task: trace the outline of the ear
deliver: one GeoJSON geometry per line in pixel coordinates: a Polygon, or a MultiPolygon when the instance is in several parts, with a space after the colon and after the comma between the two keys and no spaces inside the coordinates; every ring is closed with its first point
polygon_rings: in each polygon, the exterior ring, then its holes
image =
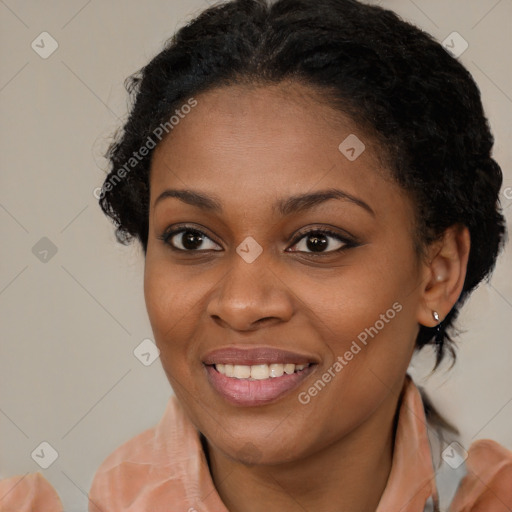
{"type": "Polygon", "coordinates": [[[429,327],[434,327],[446,317],[460,296],[465,280],[470,247],[470,236],[468,228],[460,224],[456,224],[446,229],[441,240],[433,243],[428,250],[428,255],[423,265],[423,276],[420,302],[418,306],[417,319],[419,324],[429,327]],[[439,322],[434,319],[433,310],[439,314],[439,322]]]}

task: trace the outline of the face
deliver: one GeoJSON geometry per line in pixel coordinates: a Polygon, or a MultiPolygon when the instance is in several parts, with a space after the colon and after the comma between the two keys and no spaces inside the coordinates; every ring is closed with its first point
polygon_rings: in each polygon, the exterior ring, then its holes
{"type": "Polygon", "coordinates": [[[375,414],[388,398],[390,389],[399,390],[413,350],[418,327],[416,313],[420,297],[421,272],[413,241],[413,205],[403,191],[388,178],[387,171],[379,166],[379,147],[350,120],[317,101],[298,85],[256,87],[228,86],[196,96],[197,104],[156,148],[151,166],[149,234],[145,265],[145,301],[163,367],[177,396],[194,424],[217,450],[234,459],[249,459],[251,446],[262,463],[290,462],[310,455],[345,437],[375,414]],[[340,144],[352,134],[365,145],[365,150],[353,137],[339,150],[340,144]],[[174,192],[186,190],[205,197],[181,194],[174,192]]]}

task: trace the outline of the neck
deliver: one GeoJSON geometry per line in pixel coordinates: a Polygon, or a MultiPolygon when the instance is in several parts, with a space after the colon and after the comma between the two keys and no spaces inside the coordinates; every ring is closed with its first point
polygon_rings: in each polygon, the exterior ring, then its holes
{"type": "Polygon", "coordinates": [[[347,435],[321,450],[305,458],[277,465],[259,465],[249,466],[227,457],[208,443],[208,451],[212,476],[217,491],[230,512],[256,512],[320,510],[324,512],[357,511],[373,511],[377,508],[391,471],[398,402],[398,397],[391,392],[385,401],[368,419],[347,435]]]}

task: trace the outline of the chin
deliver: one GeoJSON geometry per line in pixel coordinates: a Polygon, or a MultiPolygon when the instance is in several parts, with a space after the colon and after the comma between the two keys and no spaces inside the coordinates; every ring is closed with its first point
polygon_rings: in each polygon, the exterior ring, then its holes
{"type": "Polygon", "coordinates": [[[227,457],[237,462],[248,466],[259,465],[276,465],[289,463],[306,456],[305,451],[298,452],[298,447],[304,448],[304,436],[298,435],[296,431],[288,437],[269,435],[260,431],[259,435],[257,434],[251,436],[246,431],[244,435],[238,436],[236,434],[224,436],[222,439],[211,440],[207,435],[208,441],[219,450],[227,457]],[[301,440],[296,440],[294,436],[298,436],[301,440]]]}

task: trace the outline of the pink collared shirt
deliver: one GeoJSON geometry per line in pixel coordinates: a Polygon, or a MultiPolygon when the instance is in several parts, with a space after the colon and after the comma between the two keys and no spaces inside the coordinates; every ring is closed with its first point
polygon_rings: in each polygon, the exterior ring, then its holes
{"type": "MultiPolygon", "coordinates": [[[[95,474],[89,495],[89,512],[139,512],[143,511],[160,512],[175,510],[187,512],[228,512],[213,484],[198,432],[186,415],[175,396],[171,396],[164,413],[158,424],[136,436],[119,447],[105,459],[95,474]]],[[[419,391],[408,375],[405,381],[398,419],[391,471],[376,512],[422,512],[438,508],[438,496],[433,461],[422,400],[419,391]]],[[[63,508],[56,491],[40,473],[0,480],[0,512],[62,512],[63,508]]],[[[466,506],[479,498],[476,494],[464,496],[459,492],[456,498],[466,506]]],[[[512,454],[504,448],[503,453],[509,458],[512,454]]]]}
{"type": "MultiPolygon", "coordinates": [[[[197,431],[184,412],[176,398],[172,397],[161,420],[157,426],[144,432],[119,448],[106,459],[97,471],[90,492],[90,500],[106,510],[120,510],[132,512],[144,510],[159,511],[164,503],[172,503],[176,510],[204,512],[228,512],[215,489],[197,431]]],[[[388,482],[379,505],[378,512],[423,512],[425,502],[435,490],[434,473],[429,444],[425,429],[425,418],[420,394],[408,378],[400,410],[392,469],[388,482]]],[[[88,512],[99,512],[91,504],[88,512]]]]}

